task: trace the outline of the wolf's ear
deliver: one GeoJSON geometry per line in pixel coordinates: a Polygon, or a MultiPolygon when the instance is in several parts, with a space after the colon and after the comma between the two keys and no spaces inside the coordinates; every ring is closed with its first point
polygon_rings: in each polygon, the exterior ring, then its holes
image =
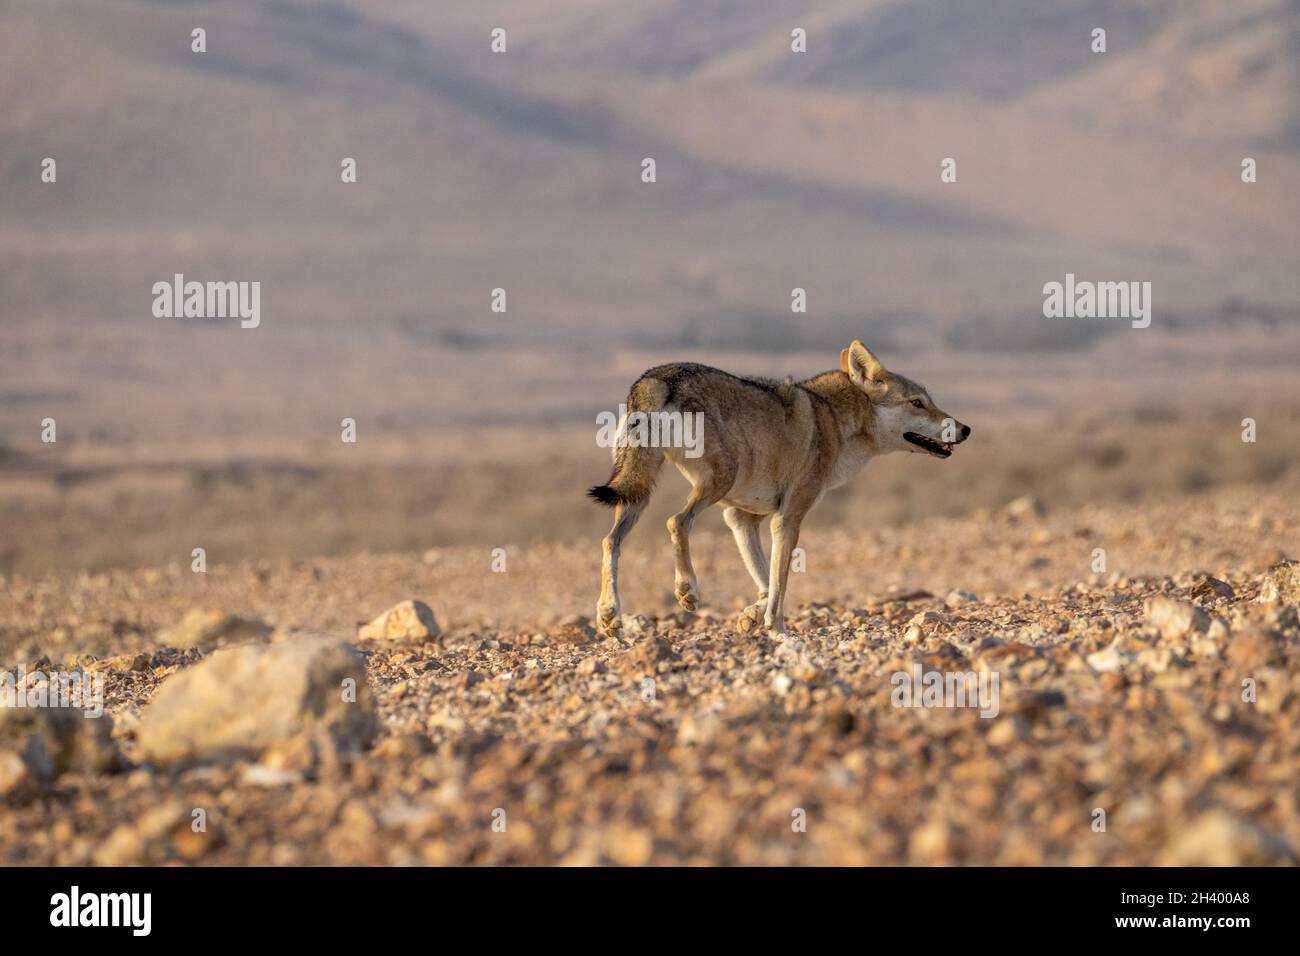
{"type": "Polygon", "coordinates": [[[859,340],[855,340],[852,344],[841,352],[841,369],[848,374],[854,384],[865,391],[872,392],[880,391],[887,379],[887,373],[884,367],[869,349],[859,340]]]}

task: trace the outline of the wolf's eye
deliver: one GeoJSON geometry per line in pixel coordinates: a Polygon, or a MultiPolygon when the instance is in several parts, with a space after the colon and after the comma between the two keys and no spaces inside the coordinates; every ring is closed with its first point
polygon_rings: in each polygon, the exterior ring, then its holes
{"type": "Polygon", "coordinates": [[[914,407],[920,409],[924,407],[924,402],[919,399],[914,399],[909,403],[914,407]]]}

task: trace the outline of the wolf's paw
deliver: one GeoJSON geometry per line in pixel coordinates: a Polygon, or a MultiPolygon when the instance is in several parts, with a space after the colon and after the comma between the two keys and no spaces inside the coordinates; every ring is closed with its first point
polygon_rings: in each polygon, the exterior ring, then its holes
{"type": "Polygon", "coordinates": [[[675,590],[676,599],[679,605],[684,609],[690,612],[694,612],[698,609],[699,600],[694,584],[688,581],[684,581],[677,584],[675,590]]]}
{"type": "Polygon", "coordinates": [[[615,638],[619,636],[622,630],[622,623],[618,608],[614,606],[597,607],[596,618],[596,629],[599,634],[608,638],[615,638]]]}
{"type": "Polygon", "coordinates": [[[743,609],[737,617],[737,628],[743,634],[750,634],[760,629],[763,625],[765,616],[767,601],[763,599],[743,609]]]}

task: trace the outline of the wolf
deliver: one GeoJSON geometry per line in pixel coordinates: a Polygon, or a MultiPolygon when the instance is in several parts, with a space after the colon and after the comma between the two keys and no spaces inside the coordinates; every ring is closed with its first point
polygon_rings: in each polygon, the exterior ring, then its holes
{"type": "Polygon", "coordinates": [[[698,514],[719,503],[746,567],[758,587],[758,600],[740,613],[739,628],[747,633],[761,626],[774,638],[785,637],[784,607],[791,556],[804,518],[827,491],[848,482],[875,456],[901,450],[947,459],[972,430],[937,407],[925,387],[887,369],[859,339],[840,354],[840,367],[799,382],[740,376],[697,363],[674,363],[649,369],[632,386],[625,404],[628,413],[702,415],[703,445],[692,458],[680,447],[659,447],[629,439],[623,422],[613,448],[614,469],[607,483],[589,488],[588,496],[614,509],[614,524],[602,543],[601,588],[596,611],[597,630],[606,637],[618,636],[622,626],[617,577],[620,547],[646,507],[666,457],[692,485],[684,508],[666,522],[675,555],[675,595],[682,608],[694,612],[699,606],[698,586],[690,555],[689,534],[698,514]],[[762,551],[759,524],[770,515],[771,562],[762,551]]]}

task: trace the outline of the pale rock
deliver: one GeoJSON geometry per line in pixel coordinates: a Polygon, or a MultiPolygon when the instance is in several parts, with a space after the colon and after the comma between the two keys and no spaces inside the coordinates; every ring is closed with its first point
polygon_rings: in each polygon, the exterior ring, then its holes
{"type": "Polygon", "coordinates": [[[939,627],[946,626],[949,622],[949,618],[941,612],[933,610],[926,610],[917,613],[910,619],[909,624],[918,626],[927,631],[939,627]]]}
{"type": "Polygon", "coordinates": [[[85,670],[92,672],[142,672],[150,670],[150,655],[142,653],[132,655],[119,655],[92,662],[85,665],[85,670]]]}
{"type": "Polygon", "coordinates": [[[1268,568],[1262,584],[1258,600],[1263,603],[1273,603],[1300,604],[1300,561],[1284,560],[1268,568]]]}
{"type": "Polygon", "coordinates": [[[1184,640],[1196,633],[1207,633],[1211,624],[1211,618],[1206,612],[1192,604],[1167,597],[1163,595],[1157,595],[1147,599],[1144,605],[1144,613],[1147,621],[1157,629],[1165,640],[1175,641],[1184,640]]]}
{"type": "Polygon", "coordinates": [[[1192,655],[1201,658],[1211,658],[1219,656],[1223,641],[1209,635],[1194,635],[1189,645],[1192,655]]]}
{"type": "Polygon", "coordinates": [[[684,745],[710,744],[724,728],[721,718],[712,711],[703,710],[693,713],[688,713],[682,718],[678,727],[677,736],[678,742],[684,745]]]}
{"type": "Polygon", "coordinates": [[[945,605],[949,607],[956,607],[965,604],[975,603],[979,600],[977,595],[972,592],[960,589],[954,589],[948,593],[944,600],[945,605]]]}
{"type": "Polygon", "coordinates": [[[1171,650],[1167,647],[1147,648],[1138,653],[1137,660],[1139,666],[1154,673],[1163,673],[1169,668],[1173,658],[1171,650]]]}
{"type": "Polygon", "coordinates": [[[249,641],[264,640],[274,631],[269,625],[257,620],[240,617],[218,609],[202,609],[196,608],[189,611],[181,621],[171,629],[159,635],[159,641],[163,646],[184,649],[219,644],[223,645],[249,641]]]}
{"type": "Polygon", "coordinates": [[[272,788],[292,785],[302,782],[303,774],[300,770],[270,766],[262,763],[257,763],[246,766],[241,773],[240,781],[243,786],[262,788],[272,788]]]}
{"type": "Polygon", "coordinates": [[[49,784],[48,775],[42,776],[34,773],[26,760],[19,753],[6,749],[0,751],[0,796],[15,801],[22,802],[34,797],[49,784]]]}
{"type": "Polygon", "coordinates": [[[306,636],[268,645],[251,644],[222,649],[164,682],[146,710],[136,734],[142,758],[156,763],[180,760],[229,760],[238,757],[256,757],[275,751],[323,757],[315,751],[327,746],[338,754],[352,754],[370,745],[378,725],[362,655],[344,641],[329,637],[306,636]]]}
{"type": "Polygon", "coordinates": [[[910,834],[909,841],[909,854],[914,862],[938,861],[946,858],[949,844],[949,827],[942,821],[933,821],[921,825],[910,834]]]}
{"type": "Polygon", "coordinates": [[[625,615],[622,620],[625,635],[631,638],[653,635],[656,630],[655,621],[644,615],[625,615]]]}
{"type": "Polygon", "coordinates": [[[431,609],[424,603],[418,600],[407,600],[392,607],[359,629],[358,639],[364,641],[422,641],[434,639],[440,636],[441,630],[431,609]]]}
{"type": "Polygon", "coordinates": [[[1044,517],[1048,512],[1044,504],[1032,495],[1027,494],[1011,501],[1002,510],[1002,515],[1013,520],[1044,517]]]}
{"type": "Polygon", "coordinates": [[[1136,661],[1136,655],[1122,650],[1118,641],[1101,650],[1087,655],[1086,662],[1095,672],[1102,673],[1120,671],[1126,666],[1136,661]]]}
{"type": "Polygon", "coordinates": [[[992,745],[1001,747],[1014,743],[1020,736],[1015,717],[1005,717],[1000,720],[996,720],[986,736],[987,742],[992,745]]]}
{"type": "Polygon", "coordinates": [[[1213,810],[1202,814],[1167,846],[1158,860],[1158,865],[1183,867],[1196,866],[1227,867],[1276,865],[1282,864],[1296,865],[1296,852],[1278,835],[1233,817],[1220,810],[1213,810]]]}

